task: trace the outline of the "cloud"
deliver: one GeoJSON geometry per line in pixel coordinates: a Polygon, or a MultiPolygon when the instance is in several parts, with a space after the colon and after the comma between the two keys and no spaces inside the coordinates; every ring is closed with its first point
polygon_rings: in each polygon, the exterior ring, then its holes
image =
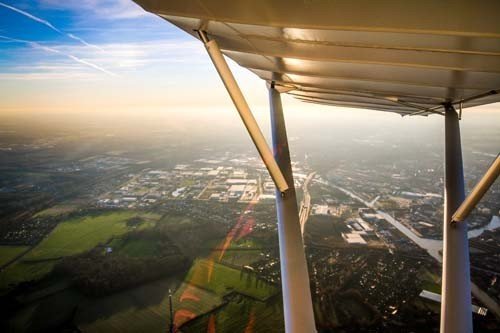
{"type": "Polygon", "coordinates": [[[188,66],[194,72],[211,68],[208,58],[201,43],[195,40],[174,39],[168,40],[163,39],[133,42],[101,43],[96,46],[106,52],[95,52],[91,48],[78,44],[50,44],[50,47],[34,42],[4,36],[4,38],[0,37],[0,43],[11,42],[23,43],[31,48],[5,49],[18,59],[15,65],[4,66],[0,65],[1,79],[27,80],[31,78],[39,80],[46,79],[62,79],[67,78],[77,80],[86,80],[93,79],[98,80],[103,77],[99,75],[100,69],[104,69],[108,72],[119,74],[120,77],[143,75],[153,79],[161,75],[163,81],[167,75],[179,75],[181,66],[188,66]],[[58,53],[65,56],[64,63],[60,58],[56,61],[50,58],[34,54],[32,48],[38,49],[50,53],[58,53]],[[85,71],[79,64],[96,69],[94,64],[99,64],[99,72],[93,72],[85,71]]]}
{"type": "Polygon", "coordinates": [[[19,43],[24,43],[34,48],[41,49],[45,51],[61,55],[66,57],[76,62],[104,73],[111,76],[117,76],[116,74],[110,71],[106,70],[106,69],[86,60],[80,58],[71,54],[67,53],[61,51],[51,47],[45,46],[36,42],[19,39],[9,37],[0,35],[0,38],[6,40],[19,43]]]}
{"type": "Polygon", "coordinates": [[[103,50],[96,46],[87,42],[81,38],[73,34],[67,33],[65,33],[61,30],[57,28],[52,24],[48,21],[33,15],[27,12],[12,6],[6,4],[2,2],[0,2],[0,6],[4,7],[20,14],[32,20],[42,24],[57,32],[62,35],[64,35],[83,44],[84,45],[103,51],[103,50]]]}

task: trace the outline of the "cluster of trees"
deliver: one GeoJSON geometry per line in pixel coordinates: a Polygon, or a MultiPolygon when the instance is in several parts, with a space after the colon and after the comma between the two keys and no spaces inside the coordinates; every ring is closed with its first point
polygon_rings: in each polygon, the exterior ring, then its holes
{"type": "Polygon", "coordinates": [[[156,257],[152,256],[144,257],[130,257],[125,255],[115,254],[109,255],[105,254],[99,249],[95,249],[85,253],[65,258],[59,263],[56,269],[60,272],[71,276],[75,284],[80,290],[86,294],[94,296],[100,296],[119,291],[145,282],[172,275],[179,272],[184,271],[189,268],[190,264],[188,259],[181,255],[174,255],[163,257],[156,257]]]}
{"type": "Polygon", "coordinates": [[[125,235],[123,240],[126,242],[143,241],[155,244],[154,253],[148,253],[138,256],[132,256],[116,251],[108,253],[101,245],[87,252],[64,258],[56,267],[56,272],[71,276],[74,283],[81,291],[88,295],[99,296],[115,292],[150,281],[185,271],[191,266],[190,260],[181,253],[170,241],[166,234],[156,229],[134,231],[125,235]]]}
{"type": "Polygon", "coordinates": [[[126,224],[130,227],[133,226],[137,226],[143,223],[144,219],[139,216],[135,216],[127,220],[126,224]]]}

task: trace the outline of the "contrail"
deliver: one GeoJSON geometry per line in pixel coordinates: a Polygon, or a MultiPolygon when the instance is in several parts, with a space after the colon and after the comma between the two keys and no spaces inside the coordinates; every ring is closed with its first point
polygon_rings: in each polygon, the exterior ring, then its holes
{"type": "Polygon", "coordinates": [[[106,52],[101,48],[96,45],[92,44],[91,44],[87,42],[81,38],[70,33],[67,33],[69,34],[65,34],[70,38],[76,40],[85,45],[89,47],[95,48],[96,49],[102,52],[106,52]]]}
{"type": "Polygon", "coordinates": [[[87,42],[81,38],[70,33],[66,33],[57,28],[52,24],[48,21],[35,16],[27,12],[12,6],[6,4],[2,2],[0,2],[0,6],[9,9],[44,25],[57,32],[62,35],[66,36],[77,41],[78,41],[84,45],[100,50],[101,52],[105,51],[101,48],[95,45],[91,44],[87,42]]]}
{"type": "Polygon", "coordinates": [[[36,42],[26,40],[18,39],[0,35],[0,38],[11,41],[20,43],[24,43],[29,45],[34,48],[38,48],[44,50],[48,52],[59,54],[71,59],[74,61],[92,68],[111,76],[119,76],[114,73],[107,70],[95,64],[70,54],[65,53],[53,48],[42,45],[36,42]]]}
{"type": "Polygon", "coordinates": [[[2,2],[0,2],[0,6],[2,6],[16,12],[29,18],[33,20],[43,24],[55,31],[62,34],[64,33],[55,27],[49,22],[40,18],[37,17],[24,11],[6,4],[2,2]]]}

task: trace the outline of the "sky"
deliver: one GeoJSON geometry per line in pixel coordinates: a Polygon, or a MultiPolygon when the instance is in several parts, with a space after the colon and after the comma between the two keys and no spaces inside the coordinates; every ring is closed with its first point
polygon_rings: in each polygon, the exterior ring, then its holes
{"type": "MultiPolygon", "coordinates": [[[[207,87],[222,87],[201,43],[157,16],[147,13],[130,0],[64,0],[14,1],[0,0],[0,110],[60,110],[65,112],[76,110],[136,109],[142,108],[185,107],[216,106],[227,102],[225,89],[207,89],[207,87]]],[[[250,73],[233,65],[244,87],[260,84],[265,95],[265,86],[250,73]]],[[[253,89],[249,89],[251,98],[253,89]]]]}
{"type": "MultiPolygon", "coordinates": [[[[146,12],[131,0],[40,0],[36,1],[16,0],[0,0],[0,113],[47,111],[54,112],[125,112],[129,110],[136,112],[178,110],[215,110],[232,108],[231,102],[204,49],[202,43],[157,16],[146,12]]],[[[266,113],[268,100],[264,82],[248,71],[229,61],[247,99],[256,112],[266,113]]],[[[320,116],[325,108],[331,110],[336,108],[306,104],[284,96],[284,107],[299,111],[310,110],[311,114],[320,116]]],[[[396,115],[362,111],[364,118],[367,114],[382,120],[400,118],[396,115]]],[[[483,107],[479,110],[500,110],[499,105],[483,107]]],[[[343,115],[352,113],[357,120],[359,112],[343,109],[343,115]]]]}

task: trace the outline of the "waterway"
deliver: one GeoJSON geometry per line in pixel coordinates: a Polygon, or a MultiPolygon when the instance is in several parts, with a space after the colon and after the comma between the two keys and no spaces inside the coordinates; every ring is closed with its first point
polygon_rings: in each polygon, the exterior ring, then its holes
{"type": "MultiPolygon", "coordinates": [[[[442,263],[442,259],[440,252],[442,249],[442,240],[438,240],[420,237],[403,224],[384,211],[378,210],[374,208],[374,201],[368,202],[350,191],[339,186],[329,183],[329,185],[348,195],[352,198],[362,203],[367,207],[374,209],[381,216],[421,248],[424,249],[434,258],[440,263],[442,263]]],[[[472,294],[491,310],[500,319],[500,307],[498,303],[471,281],[471,286],[472,294]]],[[[500,227],[500,216],[494,216],[486,226],[468,231],[468,237],[469,239],[477,237],[487,230],[494,230],[500,227]]]]}
{"type": "MultiPolygon", "coordinates": [[[[423,249],[424,249],[434,258],[439,262],[442,262],[442,258],[439,253],[442,249],[442,240],[431,239],[422,237],[419,236],[406,226],[394,218],[389,214],[383,211],[375,209],[374,205],[374,201],[368,202],[352,192],[346,189],[336,185],[330,184],[333,187],[348,195],[352,198],[362,203],[367,207],[374,209],[381,216],[402,233],[423,249]]],[[[486,226],[468,231],[468,237],[469,239],[477,237],[487,230],[494,230],[500,227],[500,216],[494,216],[486,226]]]]}

